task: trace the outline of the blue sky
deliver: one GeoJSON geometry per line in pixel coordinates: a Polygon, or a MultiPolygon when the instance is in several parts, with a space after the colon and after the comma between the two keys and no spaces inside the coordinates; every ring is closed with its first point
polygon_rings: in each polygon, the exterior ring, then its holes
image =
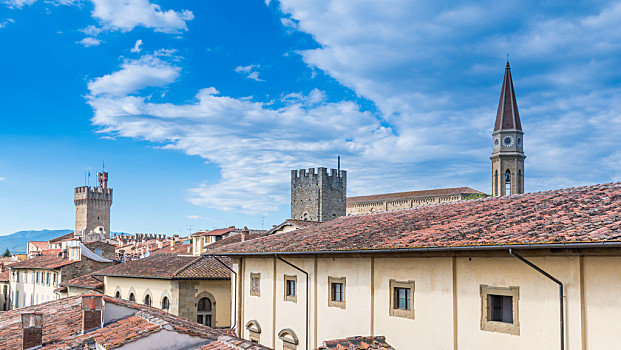
{"type": "Polygon", "coordinates": [[[115,195],[112,211],[112,231],[171,233],[232,225],[260,228],[279,223],[289,216],[289,170],[319,166],[335,167],[338,153],[348,174],[348,194],[355,195],[467,185],[489,193],[491,136],[507,52],[510,60],[525,137],[525,185],[528,192],[621,180],[621,69],[621,2],[537,2],[521,1],[437,2],[402,0],[378,1],[298,1],[0,0],[0,31],[2,79],[0,97],[0,234],[26,229],[74,227],[73,187],[83,185],[86,168],[94,175],[104,160],[115,195]]]}

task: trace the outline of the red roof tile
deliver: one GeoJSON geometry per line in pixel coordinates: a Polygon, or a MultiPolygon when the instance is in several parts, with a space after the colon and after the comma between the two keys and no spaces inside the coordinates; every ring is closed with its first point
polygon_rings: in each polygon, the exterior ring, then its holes
{"type": "Polygon", "coordinates": [[[168,245],[156,250],[152,251],[152,254],[164,254],[169,253],[185,255],[192,255],[193,253],[193,248],[192,244],[186,244],[178,243],[173,246],[168,245]]]}
{"type": "Polygon", "coordinates": [[[74,296],[29,307],[3,312],[0,321],[0,349],[21,349],[22,334],[21,327],[21,313],[34,312],[43,313],[43,349],[82,349],[87,344],[92,347],[95,341],[106,348],[115,348],[165,329],[203,339],[196,348],[209,344],[223,342],[227,344],[235,344],[239,347],[226,348],[222,349],[237,349],[260,350],[265,348],[239,338],[231,336],[225,330],[213,329],[155,308],[137,304],[126,301],[104,296],[104,311],[107,304],[114,304],[136,310],[134,314],[119,320],[113,321],[98,329],[82,334],[81,324],[82,320],[81,296],[74,296]]]}
{"type": "Polygon", "coordinates": [[[14,268],[29,268],[50,269],[54,269],[58,268],[78,262],[79,261],[73,261],[66,258],[59,257],[55,255],[41,255],[14,264],[9,267],[14,268]]]}
{"type": "Polygon", "coordinates": [[[236,230],[237,229],[233,226],[230,227],[212,230],[210,231],[198,231],[191,235],[192,236],[219,236],[224,235],[236,230]]]}
{"type": "Polygon", "coordinates": [[[93,274],[85,274],[87,275],[80,276],[72,279],[65,282],[60,283],[60,286],[64,286],[77,287],[92,289],[99,289],[104,288],[103,277],[97,276],[93,276],[93,274]]]}
{"type": "Polygon", "coordinates": [[[343,350],[390,350],[395,349],[387,343],[384,336],[369,336],[367,337],[357,336],[355,337],[351,337],[344,339],[331,340],[323,342],[323,346],[320,347],[316,350],[330,350],[334,349],[343,350]]]}
{"type": "MultiPolygon", "coordinates": [[[[214,259],[209,257],[180,256],[175,254],[155,254],[142,259],[130,261],[106,268],[93,273],[93,275],[98,276],[135,277],[145,278],[168,279],[230,279],[230,274],[228,269],[227,269],[214,259]]],[[[224,262],[230,264],[230,259],[224,262]]]]}
{"type": "Polygon", "coordinates": [[[513,245],[569,244],[573,243],[614,242],[621,245],[621,182],[551,191],[446,203],[390,212],[338,218],[317,226],[258,238],[249,242],[235,243],[216,249],[211,253],[238,253],[247,254],[267,252],[323,252],[356,250],[417,249],[439,248],[461,249],[485,246],[490,247],[513,245]]]}
{"type": "Polygon", "coordinates": [[[422,197],[437,196],[445,195],[466,194],[481,194],[482,192],[466,187],[459,187],[457,188],[450,188],[426,190],[403,192],[381,194],[373,195],[359,196],[347,197],[347,203],[388,200],[422,197]]]}
{"type": "Polygon", "coordinates": [[[44,250],[48,249],[48,242],[46,241],[30,241],[27,243],[31,244],[40,250],[44,250]]]}
{"type": "Polygon", "coordinates": [[[74,238],[74,232],[69,232],[71,233],[68,233],[59,237],[49,240],[49,243],[57,243],[65,240],[69,240],[74,238]]]}

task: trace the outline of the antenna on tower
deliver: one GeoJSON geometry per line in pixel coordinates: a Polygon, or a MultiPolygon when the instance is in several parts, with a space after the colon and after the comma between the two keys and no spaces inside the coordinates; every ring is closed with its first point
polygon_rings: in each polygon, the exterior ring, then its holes
{"type": "Polygon", "coordinates": [[[105,163],[102,159],[102,172],[105,172],[105,163]]]}
{"type": "Polygon", "coordinates": [[[337,176],[340,176],[340,155],[337,155],[337,176]]]}
{"type": "Polygon", "coordinates": [[[506,54],[507,58],[507,65],[509,62],[509,54],[508,53],[506,54]]]}

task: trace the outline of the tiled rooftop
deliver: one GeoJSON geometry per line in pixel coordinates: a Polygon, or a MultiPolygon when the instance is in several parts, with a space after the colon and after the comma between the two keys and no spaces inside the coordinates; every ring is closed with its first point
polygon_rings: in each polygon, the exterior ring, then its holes
{"type": "Polygon", "coordinates": [[[92,289],[99,289],[104,288],[103,277],[99,276],[94,276],[91,274],[85,274],[87,275],[80,276],[72,279],[65,282],[60,283],[60,286],[64,286],[77,287],[92,289]]]}
{"type": "Polygon", "coordinates": [[[162,248],[152,251],[151,254],[160,254],[169,253],[187,255],[192,255],[193,253],[193,248],[192,244],[183,244],[180,242],[173,246],[167,245],[162,247],[162,248]]]}
{"type": "MultiPolygon", "coordinates": [[[[104,296],[104,314],[106,305],[114,304],[134,311],[133,315],[108,323],[102,328],[82,334],[81,324],[82,320],[81,296],[74,296],[33,306],[5,312],[0,319],[0,348],[5,349],[20,349],[22,340],[21,321],[21,314],[27,312],[36,312],[43,313],[43,349],[83,349],[85,345],[94,346],[93,342],[106,349],[114,349],[155,333],[163,329],[192,336],[201,343],[194,348],[235,350],[236,349],[261,350],[266,348],[232,336],[224,330],[216,330],[182,318],[158,309],[104,296]],[[229,347],[201,347],[209,344],[224,345],[229,347]]],[[[168,333],[166,337],[172,336],[168,333]]]]}
{"type": "Polygon", "coordinates": [[[55,243],[60,242],[66,240],[73,239],[74,237],[74,232],[69,232],[71,233],[68,233],[59,237],[49,240],[49,243],[55,243]]]}
{"type": "Polygon", "coordinates": [[[410,198],[434,196],[464,194],[481,194],[483,193],[468,187],[460,187],[456,188],[450,188],[426,190],[403,192],[391,193],[372,195],[359,196],[347,197],[347,203],[375,201],[410,198]]]}
{"type": "Polygon", "coordinates": [[[34,246],[40,250],[44,250],[48,249],[48,242],[46,241],[31,241],[27,242],[34,246]]]}
{"type": "Polygon", "coordinates": [[[426,248],[442,248],[461,249],[485,246],[560,244],[606,242],[615,242],[621,244],[621,183],[606,184],[517,195],[445,203],[390,212],[338,218],[317,226],[258,238],[247,244],[235,243],[214,249],[213,253],[244,253],[313,251],[318,252],[357,250],[413,249],[426,248]]]}
{"type": "Polygon", "coordinates": [[[236,230],[235,226],[230,226],[232,227],[217,229],[209,231],[198,231],[191,235],[193,236],[217,236],[224,235],[236,230]]]}
{"type": "MultiPolygon", "coordinates": [[[[168,279],[230,279],[230,271],[223,266],[213,258],[204,256],[203,257],[181,256],[174,254],[154,254],[148,257],[119,264],[93,273],[93,275],[98,276],[140,277],[145,278],[168,279]]],[[[225,263],[230,264],[230,260],[225,260],[221,259],[225,263]]]]}
{"type": "Polygon", "coordinates": [[[18,262],[10,266],[12,268],[31,268],[50,269],[54,269],[69,265],[77,262],[78,261],[73,261],[66,258],[59,257],[55,255],[41,255],[33,258],[18,262]]]}
{"type": "Polygon", "coordinates": [[[324,341],[322,346],[316,350],[387,350],[395,350],[386,341],[385,336],[369,336],[365,337],[359,336],[343,339],[324,341]]]}

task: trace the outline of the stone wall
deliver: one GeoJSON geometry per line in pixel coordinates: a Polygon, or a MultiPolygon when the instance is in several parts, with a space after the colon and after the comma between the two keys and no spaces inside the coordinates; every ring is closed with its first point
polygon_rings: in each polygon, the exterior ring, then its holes
{"type": "Polygon", "coordinates": [[[313,221],[328,221],[346,215],[346,171],[339,171],[332,168],[329,175],[326,168],[319,167],[316,173],[314,168],[309,169],[308,172],[304,169],[298,171],[294,169],[291,174],[291,219],[313,221]]]}
{"type": "Polygon", "coordinates": [[[410,198],[404,198],[380,200],[347,203],[347,215],[367,214],[377,212],[385,212],[395,210],[406,209],[426,205],[463,200],[470,194],[450,194],[452,195],[429,196],[410,198]]]}

